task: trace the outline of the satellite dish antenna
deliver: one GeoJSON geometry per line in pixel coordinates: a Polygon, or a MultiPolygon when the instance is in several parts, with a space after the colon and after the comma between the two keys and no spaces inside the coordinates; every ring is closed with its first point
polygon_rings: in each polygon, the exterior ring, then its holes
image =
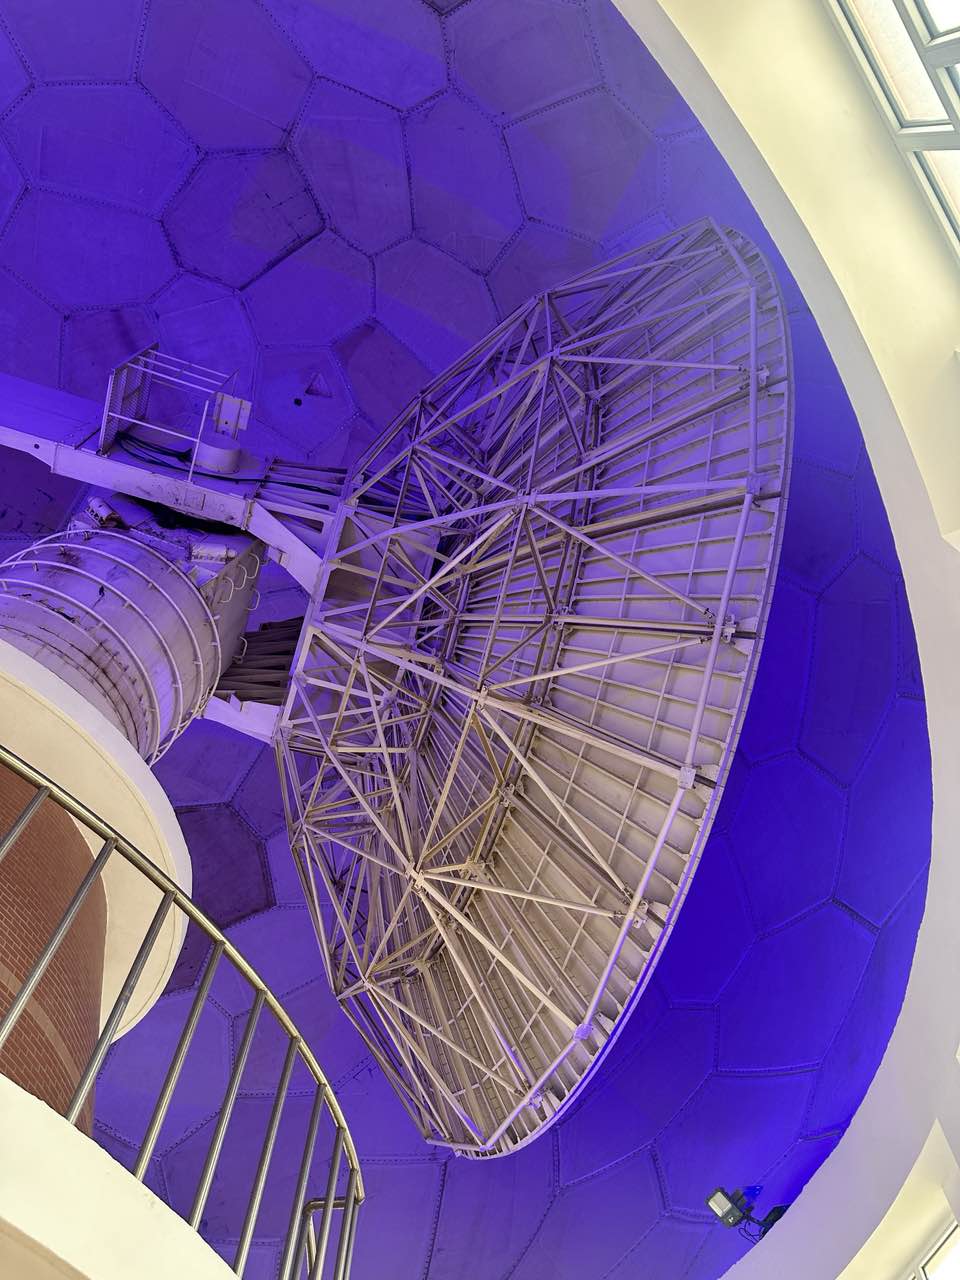
{"type": "Polygon", "coordinates": [[[531,299],[426,388],[380,439],[348,480],[335,515],[277,739],[292,839],[332,988],[427,1138],[471,1156],[501,1155],[530,1141],[567,1107],[617,1035],[661,955],[708,836],[749,695],[778,559],[790,449],[792,395],[785,305],[767,263],[745,238],[704,221],[647,245],[531,299]]]}

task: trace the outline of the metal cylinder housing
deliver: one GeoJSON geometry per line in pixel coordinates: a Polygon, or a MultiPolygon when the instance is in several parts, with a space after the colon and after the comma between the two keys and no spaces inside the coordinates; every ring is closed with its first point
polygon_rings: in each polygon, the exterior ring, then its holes
{"type": "Polygon", "coordinates": [[[252,546],[226,556],[213,573],[197,573],[188,548],[131,530],[75,528],[44,538],[0,564],[0,637],[42,663],[80,693],[116,726],[147,761],[155,760],[202,709],[235,648],[246,609],[224,608],[252,590],[260,560],[252,546]],[[225,628],[226,614],[239,616],[240,626],[225,628]]]}

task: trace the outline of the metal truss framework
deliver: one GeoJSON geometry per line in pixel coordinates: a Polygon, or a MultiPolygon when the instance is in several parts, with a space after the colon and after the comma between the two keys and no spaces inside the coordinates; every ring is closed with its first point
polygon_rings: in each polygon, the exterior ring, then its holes
{"type": "Polygon", "coordinates": [[[732,753],[749,689],[778,553],[790,439],[791,389],[785,314],[776,283],[752,244],[707,222],[677,232],[533,299],[429,386],[364,458],[333,515],[329,547],[301,641],[276,744],[292,841],[332,988],[428,1139],[479,1157],[521,1146],[561,1112],[608,1046],[657,961],[695,869],[732,753]]]}

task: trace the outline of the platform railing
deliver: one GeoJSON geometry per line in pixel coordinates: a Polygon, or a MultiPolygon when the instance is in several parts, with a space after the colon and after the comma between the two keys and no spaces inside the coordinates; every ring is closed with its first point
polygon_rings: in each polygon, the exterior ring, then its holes
{"type": "Polygon", "coordinates": [[[302,1145],[277,1280],[348,1280],[359,1212],[364,1196],[363,1180],[353,1141],[332,1087],[283,1006],[226,936],[161,869],[82,803],[10,751],[0,745],[0,764],[34,787],[31,798],[9,827],[0,831],[0,864],[45,804],[54,803],[102,844],[48,939],[35,939],[39,955],[0,1019],[0,1052],[16,1027],[82,907],[111,859],[121,858],[160,891],[159,904],[63,1114],[66,1120],[75,1125],[89,1100],[132,995],[171,912],[179,912],[211,941],[212,947],[196,987],[193,1002],[169,1061],[131,1172],[141,1182],[145,1177],[217,971],[228,964],[250,991],[250,1007],[189,1213],[181,1216],[198,1232],[217,1172],[256,1030],[271,1018],[286,1038],[286,1049],[250,1189],[232,1265],[238,1277],[245,1275],[291,1079],[298,1062],[313,1080],[313,1101],[302,1145]],[[333,1123],[333,1136],[329,1162],[319,1187],[312,1186],[312,1167],[322,1154],[317,1141],[325,1114],[333,1123]]]}

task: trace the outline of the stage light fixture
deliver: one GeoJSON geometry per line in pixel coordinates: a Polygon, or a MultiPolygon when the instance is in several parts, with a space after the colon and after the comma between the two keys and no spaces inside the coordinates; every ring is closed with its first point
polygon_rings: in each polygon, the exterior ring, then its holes
{"type": "Polygon", "coordinates": [[[761,1220],[753,1216],[754,1203],[763,1188],[756,1186],[729,1192],[719,1186],[707,1199],[706,1204],[724,1226],[730,1228],[737,1227],[743,1235],[754,1243],[762,1239],[786,1212],[789,1206],[783,1204],[774,1206],[761,1220]],[[756,1233],[751,1231],[750,1227],[756,1227],[756,1233]]]}

